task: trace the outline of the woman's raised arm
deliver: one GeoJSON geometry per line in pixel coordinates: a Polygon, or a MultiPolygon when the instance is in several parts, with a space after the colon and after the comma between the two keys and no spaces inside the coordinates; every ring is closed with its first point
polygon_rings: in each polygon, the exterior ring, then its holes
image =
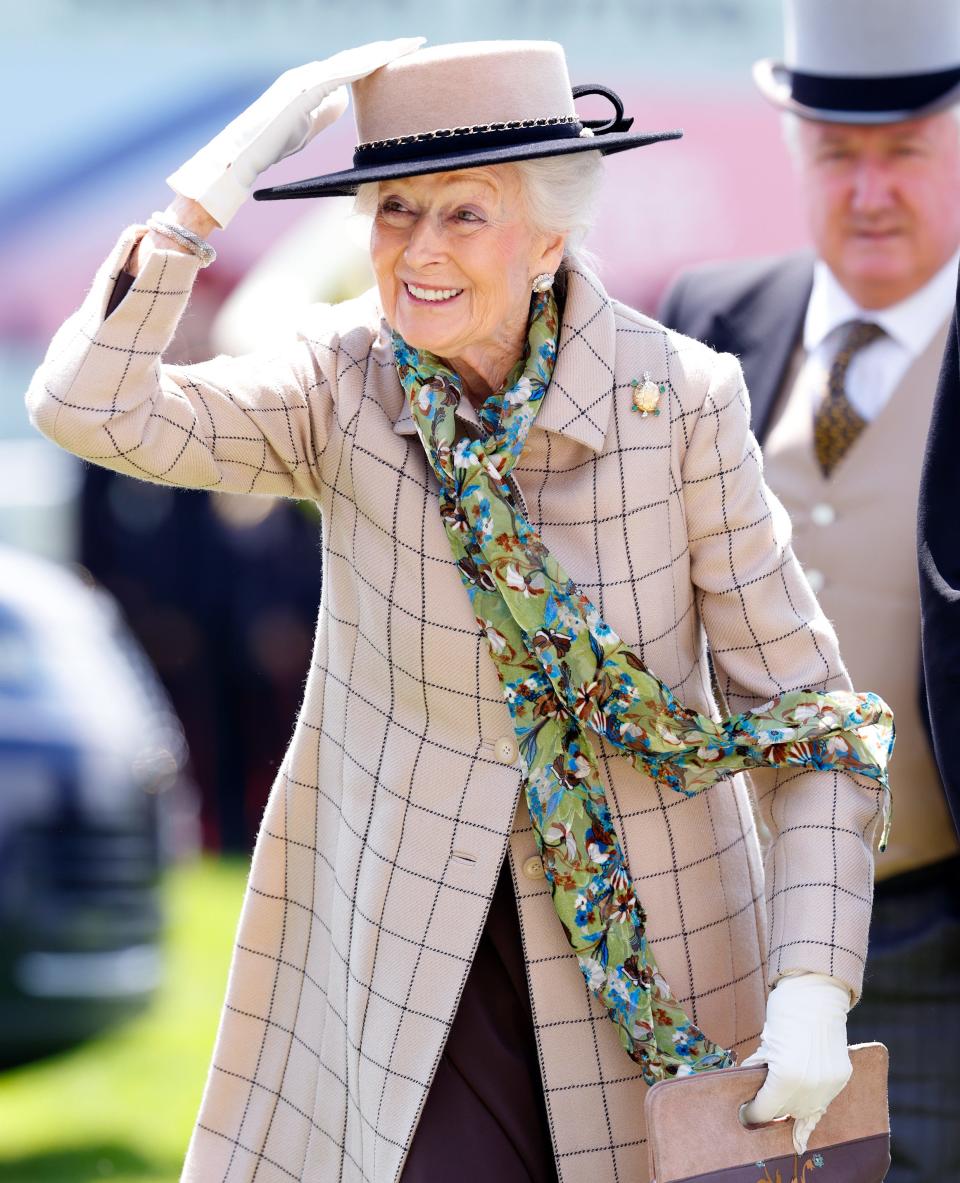
{"type": "Polygon", "coordinates": [[[161,361],[188,301],[200,260],[167,241],[145,244],[138,255],[136,276],[117,308],[105,317],[118,277],[144,234],[144,226],[133,226],[122,235],[97,274],[84,303],[57,332],[27,391],[27,408],[36,427],[60,446],[94,463],[145,479],[176,486],[312,498],[317,495],[316,478],[332,409],[328,342],[295,334],[278,349],[241,357],[219,357],[197,365],[168,365],[161,361]]]}
{"type": "MultiPolygon", "coordinates": [[[[211,216],[203,206],[190,198],[175,195],[164,212],[165,218],[181,225],[203,239],[207,239],[214,229],[220,228],[220,224],[211,216]]],[[[138,274],[141,255],[150,250],[166,250],[175,249],[186,254],[192,253],[189,248],[180,244],[173,238],[148,230],[144,236],[136,243],[123,269],[127,275],[134,277],[138,274]]]]}
{"type": "MultiPolygon", "coordinates": [[[[136,225],[124,233],[101,268],[82,306],[57,332],[27,392],[27,405],[34,424],[58,444],[92,462],[145,479],[187,487],[312,498],[317,495],[317,473],[331,413],[330,342],[295,334],[277,351],[234,358],[222,357],[194,366],[168,366],[161,361],[188,300],[201,260],[173,237],[136,225]]],[[[421,37],[366,45],[285,72],[255,102],[167,179],[175,194],[165,217],[205,239],[215,227],[227,226],[265,168],[300,149],[346,109],[346,85],[420,46],[421,37]]]]}

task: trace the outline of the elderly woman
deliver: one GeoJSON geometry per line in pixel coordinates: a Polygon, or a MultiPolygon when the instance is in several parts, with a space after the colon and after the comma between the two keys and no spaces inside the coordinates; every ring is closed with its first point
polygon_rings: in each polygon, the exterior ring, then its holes
{"type": "Polygon", "coordinates": [[[27,396],[36,426],[63,446],[98,464],[171,485],[312,499],[322,508],[325,584],[304,703],[259,832],[213,1064],[183,1177],[202,1183],[281,1180],[646,1180],[645,1086],[670,1075],[723,1068],[757,1047],[770,1072],[748,1118],[793,1114],[800,1145],[848,1074],[844,1014],[860,989],[870,910],[873,840],[882,813],[890,717],[876,697],[851,693],[833,635],[791,553],[785,515],[764,485],[739,365],[613,301],[578,255],[604,155],[678,135],[632,133],[620,107],[608,124],[579,121],[561,48],[551,43],[482,43],[424,49],[410,41],[371,45],[290,72],[169,180],[177,196],[167,211],[122,234],[81,308],[57,334],[27,396]],[[200,268],[214,257],[205,236],[228,223],[260,172],[342,113],[351,81],[360,138],[352,169],[256,194],[271,199],[353,192],[372,217],[370,248],[378,289],[353,302],[319,309],[276,351],[179,367],[161,361],[200,268]],[[747,770],[753,767],[770,842],[762,865],[747,770]]]}

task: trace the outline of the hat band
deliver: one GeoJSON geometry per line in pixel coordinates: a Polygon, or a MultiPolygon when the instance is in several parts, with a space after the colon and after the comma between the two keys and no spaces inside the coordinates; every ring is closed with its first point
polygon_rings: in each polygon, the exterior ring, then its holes
{"type": "Polygon", "coordinates": [[[353,156],[354,168],[369,167],[418,159],[430,159],[463,152],[575,138],[592,133],[574,115],[439,129],[422,133],[358,144],[353,156]]]}
{"type": "Polygon", "coordinates": [[[960,82],[960,66],[954,68],[930,73],[876,77],[847,77],[818,75],[795,71],[791,71],[791,98],[803,106],[823,110],[861,112],[907,111],[920,109],[934,102],[960,82]]]}

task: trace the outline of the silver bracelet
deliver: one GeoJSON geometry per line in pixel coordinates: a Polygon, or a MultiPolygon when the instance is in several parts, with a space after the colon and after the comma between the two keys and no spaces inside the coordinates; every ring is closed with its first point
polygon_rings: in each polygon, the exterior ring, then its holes
{"type": "Polygon", "coordinates": [[[217,256],[216,250],[207,242],[197,234],[181,224],[169,220],[161,213],[155,211],[145,223],[148,229],[179,243],[200,260],[200,265],[203,269],[213,263],[217,256]]]}

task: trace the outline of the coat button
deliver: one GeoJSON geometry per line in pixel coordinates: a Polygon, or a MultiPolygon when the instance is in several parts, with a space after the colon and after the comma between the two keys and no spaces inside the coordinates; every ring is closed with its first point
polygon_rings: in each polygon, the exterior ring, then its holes
{"type": "Polygon", "coordinates": [[[516,762],[519,754],[517,744],[514,738],[507,736],[503,736],[496,740],[494,744],[494,754],[496,759],[503,764],[512,764],[516,762]]]}
{"type": "Polygon", "coordinates": [[[524,860],[522,867],[523,875],[527,878],[535,881],[545,879],[545,873],[542,861],[539,855],[533,855],[524,860]]]}
{"type": "Polygon", "coordinates": [[[825,584],[825,578],[824,573],[817,569],[812,568],[805,570],[805,575],[812,590],[815,594],[819,593],[823,588],[825,584]]]}
{"type": "Polygon", "coordinates": [[[820,503],[813,506],[811,510],[811,519],[815,525],[822,527],[830,526],[836,519],[836,511],[832,505],[825,503],[820,503]]]}

